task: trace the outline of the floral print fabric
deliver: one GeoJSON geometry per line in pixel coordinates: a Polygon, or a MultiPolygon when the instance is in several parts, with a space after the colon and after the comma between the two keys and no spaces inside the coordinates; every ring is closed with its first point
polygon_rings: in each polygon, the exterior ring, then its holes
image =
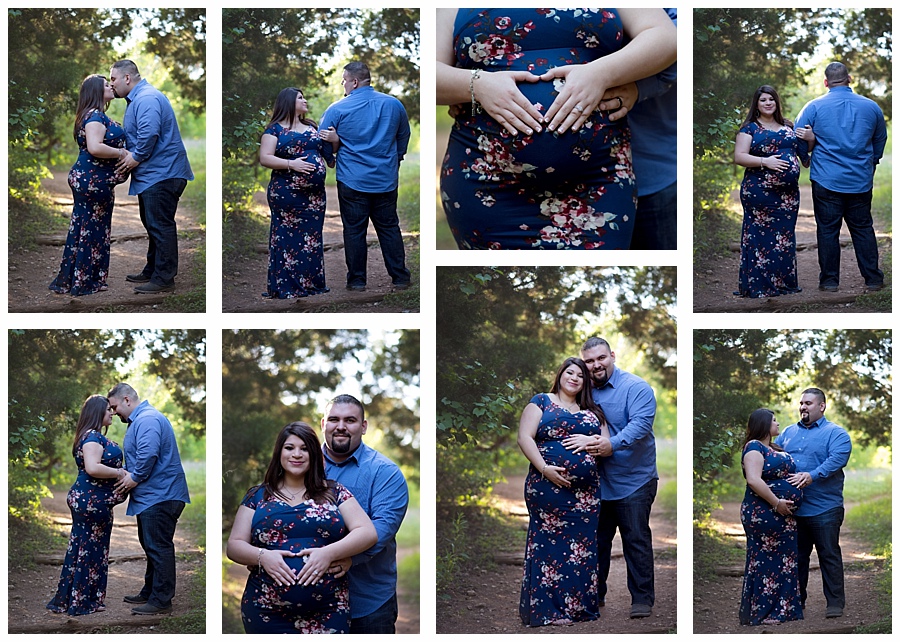
{"type": "MultiPolygon", "coordinates": [[[[547,131],[512,136],[486,113],[473,113],[469,104],[451,110],[457,113],[441,171],[441,196],[447,219],[460,249],[628,249],[633,229],[636,194],[631,158],[630,131],[624,119],[613,123],[604,112],[593,112],[579,131],[561,134],[547,131]]],[[[538,76],[555,67],[588,63],[622,48],[624,36],[621,21],[614,9],[459,9],[453,33],[457,67],[484,70],[483,74],[499,71],[529,71],[538,76]]],[[[520,91],[545,114],[565,82],[558,80],[518,84],[520,91]]]]}
{"type": "Polygon", "coordinates": [[[87,151],[85,127],[89,122],[99,122],[107,129],[102,143],[118,149],[125,146],[125,133],[123,128],[98,109],[86,117],[76,136],[80,153],[68,176],[68,182],[73,194],[73,212],[58,275],[48,288],[56,292],[78,296],[95,293],[106,287],[110,256],[110,239],[111,221],[115,198],[114,187],[126,178],[115,171],[116,158],[96,158],[87,151]]]}
{"type": "Polygon", "coordinates": [[[126,496],[114,492],[115,478],[104,479],[92,477],[85,471],[83,447],[86,443],[97,442],[103,447],[101,464],[113,468],[121,468],[123,464],[123,452],[117,444],[97,431],[88,431],[81,439],[75,453],[78,476],[67,496],[67,502],[71,512],[73,524],[56,594],[46,607],[52,611],[75,616],[92,613],[104,606],[107,584],[109,547],[113,523],[113,507],[124,501],[126,496]]]}
{"type": "Polygon", "coordinates": [[[300,158],[317,166],[309,175],[285,169],[273,169],[267,191],[267,197],[271,215],[267,291],[263,296],[270,298],[297,298],[328,292],[325,282],[323,244],[323,230],[326,206],[325,184],[326,160],[333,161],[332,144],[319,140],[316,127],[309,127],[303,132],[296,132],[275,122],[263,132],[277,138],[275,156],[290,160],[300,158]]]}
{"type": "MultiPolygon", "coordinates": [[[[246,633],[347,633],[349,629],[350,610],[349,603],[349,581],[347,575],[337,580],[328,574],[319,582],[309,586],[277,586],[262,567],[250,567],[250,575],[243,595],[241,613],[246,633]]],[[[353,496],[345,487],[332,481],[335,502],[318,503],[310,499],[293,507],[278,498],[265,496],[265,489],[261,486],[249,490],[241,504],[254,510],[251,529],[251,542],[253,546],[274,550],[290,550],[296,553],[306,548],[318,548],[339,540],[346,535],[346,528],[338,507],[353,496]]],[[[285,557],[284,561],[294,570],[301,570],[305,562],[301,557],[285,557]]]]}
{"type": "MultiPolygon", "coordinates": [[[[741,507],[741,518],[747,538],[747,555],[739,616],[741,625],[755,625],[803,619],[799,586],[797,525],[794,516],[781,516],[748,486],[741,507]]],[[[745,446],[742,457],[752,451],[760,452],[764,458],[762,478],[778,498],[793,501],[796,508],[802,499],[802,492],[787,482],[786,477],[797,470],[790,454],[775,450],[757,441],[751,441],[745,446]]]]}
{"type": "Polygon", "coordinates": [[[547,465],[565,466],[571,486],[567,489],[557,486],[542,476],[534,466],[530,466],[525,486],[525,500],[530,517],[519,611],[523,623],[528,626],[542,626],[561,621],[588,621],[599,617],[597,532],[600,501],[599,472],[594,457],[584,452],[574,454],[562,447],[562,439],[575,434],[600,435],[600,423],[594,414],[586,411],[574,414],[552,402],[547,394],[539,394],[530,400],[543,411],[535,440],[547,465]]]}
{"type": "Polygon", "coordinates": [[[754,298],[767,297],[799,292],[797,270],[795,228],[799,211],[800,195],[798,183],[800,168],[797,155],[807,158],[806,143],[798,139],[792,129],[786,126],[777,131],[771,131],[753,122],[741,128],[740,132],[751,136],[750,154],[765,157],[776,155],[790,164],[784,172],[777,172],[760,167],[745,168],[740,195],[744,213],[742,229],[738,296],[754,298]]]}

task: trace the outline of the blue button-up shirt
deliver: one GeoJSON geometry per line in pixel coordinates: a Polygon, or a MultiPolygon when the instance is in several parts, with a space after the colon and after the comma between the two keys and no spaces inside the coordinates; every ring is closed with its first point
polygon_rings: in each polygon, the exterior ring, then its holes
{"type": "MultiPolygon", "coordinates": [[[[673,63],[670,67],[656,75],[636,81],[639,94],[638,101],[628,115],[628,122],[632,131],[632,155],[639,197],[654,194],[677,182],[677,63],[673,63]]],[[[664,9],[677,27],[677,8],[664,9]]]]}
{"type": "Polygon", "coordinates": [[[613,455],[600,458],[601,500],[617,500],[629,496],[652,480],[657,479],[655,438],[652,430],[656,409],[656,402],[653,390],[643,379],[616,367],[606,384],[601,388],[593,390],[593,399],[604,411],[610,431],[613,455]]]}
{"type": "Polygon", "coordinates": [[[128,149],[140,164],[132,171],[129,194],[137,195],[164,179],[177,178],[190,180],[194,178],[173,109],[168,99],[143,78],[129,93],[126,98],[127,105],[123,121],[128,149]]]}
{"type": "Polygon", "coordinates": [[[340,139],[336,163],[336,179],[357,191],[369,193],[385,193],[397,189],[399,181],[399,165],[406,153],[410,137],[410,129],[406,111],[401,102],[394,97],[376,91],[370,86],[361,86],[328,108],[323,116],[320,129],[334,127],[340,139]]]}
{"type": "Polygon", "coordinates": [[[406,513],[409,501],[407,484],[399,467],[384,455],[362,443],[344,462],[337,463],[330,458],[328,448],[324,448],[327,478],[339,482],[349,489],[373,523],[378,536],[378,542],[366,551],[353,557],[349,573],[351,618],[358,618],[370,615],[383,605],[395,595],[397,583],[396,544],[395,537],[406,513]]]}
{"type": "Polygon", "coordinates": [[[843,469],[848,462],[852,447],[849,435],[843,428],[831,422],[824,416],[808,427],[798,423],[788,426],[774,441],[794,458],[797,472],[808,472],[812,478],[812,483],[803,489],[803,498],[799,508],[793,514],[803,517],[819,515],[829,510],[843,506],[843,490],[844,476],[843,469]]]}
{"type": "Polygon", "coordinates": [[[837,86],[829,89],[827,94],[811,101],[804,107],[797,120],[796,127],[801,128],[810,125],[816,137],[816,143],[811,156],[810,179],[829,190],[842,193],[865,193],[872,189],[876,165],[882,157],[887,139],[886,127],[882,111],[874,101],[856,94],[847,86],[837,86]]]}
{"type": "Polygon", "coordinates": [[[128,425],[123,442],[126,469],[130,471],[132,479],[139,484],[131,490],[127,515],[137,515],[149,507],[168,500],[179,500],[190,504],[190,498],[173,428],[166,417],[144,400],[132,412],[127,421],[128,425]]]}

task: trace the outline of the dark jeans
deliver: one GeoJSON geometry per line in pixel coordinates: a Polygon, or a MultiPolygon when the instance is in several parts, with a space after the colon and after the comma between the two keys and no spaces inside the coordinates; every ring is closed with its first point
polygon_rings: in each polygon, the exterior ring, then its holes
{"type": "Polygon", "coordinates": [[[807,597],[807,587],[809,576],[810,556],[814,545],[817,551],[823,582],[823,589],[827,606],[834,606],[844,609],[845,599],[842,557],[839,541],[839,536],[844,514],[844,507],[838,507],[816,516],[806,517],[797,517],[799,558],[798,567],[801,598],[801,602],[805,604],[807,597]]]}
{"type": "Polygon", "coordinates": [[[627,585],[632,598],[632,603],[653,606],[655,601],[654,582],[654,565],[652,545],[652,535],[649,524],[650,510],[657,491],[658,480],[652,480],[632,494],[620,500],[601,501],[598,532],[598,555],[599,597],[604,599],[608,589],[607,580],[609,573],[612,543],[618,527],[623,545],[623,550],[627,571],[627,585]]]}
{"type": "Polygon", "coordinates": [[[653,194],[639,197],[635,217],[635,224],[630,249],[635,250],[677,250],[677,182],[653,194]]]}
{"type": "Polygon", "coordinates": [[[868,286],[882,285],[884,281],[884,274],[878,267],[878,250],[871,213],[872,190],[862,193],[840,193],[829,190],[812,181],[812,192],[817,231],[818,254],[820,270],[819,286],[838,286],[840,278],[840,248],[839,239],[842,221],[846,222],[852,241],[860,273],[868,286]]]}
{"type": "Polygon", "coordinates": [[[347,279],[347,286],[366,285],[367,250],[366,235],[369,220],[371,219],[379,241],[386,269],[395,285],[410,283],[411,276],[405,265],[405,252],[397,212],[397,190],[383,193],[368,193],[355,190],[338,181],[337,185],[345,248],[345,258],[348,270],[347,279]]]}
{"type": "Polygon", "coordinates": [[[146,509],[137,516],[139,542],[146,553],[147,561],[144,584],[140,592],[141,596],[147,598],[149,604],[161,608],[170,607],[176,585],[176,571],[175,550],[173,540],[177,522],[186,504],[179,500],[167,500],[146,509]]]}
{"type": "Polygon", "coordinates": [[[161,181],[146,189],[138,196],[141,221],[147,231],[149,239],[146,264],[141,273],[150,278],[153,283],[161,285],[172,285],[178,270],[178,261],[177,232],[175,218],[178,202],[187,184],[186,179],[172,178],[161,181]]]}
{"type": "Polygon", "coordinates": [[[395,634],[395,625],[398,615],[398,605],[396,592],[387,602],[370,615],[359,618],[351,619],[349,634],[395,634]]]}

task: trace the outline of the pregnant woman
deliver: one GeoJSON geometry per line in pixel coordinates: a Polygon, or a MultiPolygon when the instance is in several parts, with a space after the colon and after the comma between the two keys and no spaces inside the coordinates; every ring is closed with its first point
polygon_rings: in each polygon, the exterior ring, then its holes
{"type": "Polygon", "coordinates": [[[451,105],[455,120],[441,172],[441,197],[448,221],[460,249],[628,249],[633,231],[636,191],[631,159],[630,131],[624,119],[613,122],[598,108],[606,90],[660,72],[675,60],[675,29],[663,9],[440,9],[437,21],[437,103],[451,105]]]}
{"type": "Polygon", "coordinates": [[[238,510],[227,546],[228,558],[251,568],[241,605],[241,614],[246,633],[348,633],[350,618],[348,576],[337,577],[329,571],[333,563],[365,551],[377,542],[377,534],[368,516],[346,488],[325,478],[323,453],[315,432],[307,423],[295,422],[284,427],[279,434],[263,483],[249,490],[238,510]]]}
{"type": "Polygon", "coordinates": [[[597,532],[600,501],[598,468],[595,459],[585,452],[572,453],[563,446],[563,440],[574,435],[608,435],[605,419],[601,409],[595,405],[591,397],[589,372],[581,359],[569,357],[560,366],[550,393],[535,395],[522,413],[517,442],[530,463],[525,489],[526,505],[530,516],[519,612],[525,626],[566,625],[599,618],[597,559],[597,532]]]}
{"type": "Polygon", "coordinates": [[[58,274],[48,288],[54,292],[79,296],[106,291],[110,256],[110,232],[116,185],[125,181],[127,176],[116,172],[116,162],[127,154],[125,147],[125,132],[121,125],[110,119],[105,113],[109,103],[115,96],[111,85],[102,75],[89,75],[81,84],[77,106],[73,134],[79,149],[79,155],[68,176],[68,182],[73,194],[74,205],[65,247],[58,274]]]}
{"type": "Polygon", "coordinates": [[[123,466],[123,450],[104,434],[111,424],[112,412],[106,397],[93,395],[84,402],[75,430],[73,452],[79,475],[66,497],[72,516],[72,530],[56,594],[46,607],[52,611],[77,616],[105,610],[109,549],[113,523],[113,506],[124,501],[126,496],[114,492],[115,482],[128,474],[123,466]]]}
{"type": "Polygon", "coordinates": [[[802,500],[802,492],[785,479],[797,470],[792,457],[771,441],[779,434],[779,424],[771,410],[759,408],[750,415],[743,449],[742,464],[747,487],[741,509],[741,518],[747,538],[747,554],[739,616],[741,625],[776,624],[780,622],[803,619],[799,585],[797,524],[792,514],[802,500]]]}
{"type": "Polygon", "coordinates": [[[744,212],[742,230],[738,296],[754,298],[777,296],[801,291],[798,283],[795,230],[800,202],[798,155],[805,166],[809,165],[808,147],[815,142],[810,130],[808,143],[795,134],[792,122],[782,117],[780,96],[773,87],[764,84],[754,93],[747,116],[736,138],[734,158],[735,163],[746,168],[741,186],[741,201],[744,212]]]}

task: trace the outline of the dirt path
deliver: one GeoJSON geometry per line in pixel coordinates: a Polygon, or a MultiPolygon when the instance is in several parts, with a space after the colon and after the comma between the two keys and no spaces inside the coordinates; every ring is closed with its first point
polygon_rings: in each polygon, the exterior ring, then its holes
{"type": "MultiPolygon", "coordinates": [[[[811,187],[801,186],[801,203],[796,227],[798,278],[802,292],[790,295],[757,299],[741,298],[732,293],[737,289],[740,263],[740,238],[733,239],[730,245],[732,251],[728,256],[709,261],[699,256],[695,256],[693,306],[695,312],[802,312],[814,306],[814,312],[877,312],[854,304],[856,298],[864,292],[865,283],[859,272],[846,223],[841,229],[841,263],[840,290],[834,293],[820,292],[818,288],[818,263],[815,220],[813,211],[811,187]]],[[[877,221],[875,230],[879,245],[879,254],[882,258],[885,251],[891,248],[891,235],[880,228],[877,221]]],[[[732,192],[732,200],[740,211],[739,190],[732,192]]]]}
{"type": "MultiPolygon", "coordinates": [[[[655,509],[651,514],[651,527],[653,534],[656,603],[651,618],[630,620],[631,598],[626,585],[626,569],[619,536],[614,540],[606,603],[598,620],[565,627],[552,626],[529,628],[523,626],[517,613],[522,579],[522,556],[511,557],[508,563],[498,563],[493,570],[473,568],[471,574],[446,602],[437,601],[437,633],[589,634],[600,633],[622,633],[666,634],[676,631],[676,524],[673,516],[655,509]]],[[[528,516],[523,495],[525,477],[510,477],[507,482],[494,487],[494,495],[503,510],[518,519],[523,530],[527,530],[528,516]]]]}
{"type": "MultiPolygon", "coordinates": [[[[117,187],[111,230],[111,253],[107,291],[78,297],[54,293],[47,288],[57,274],[67,234],[68,224],[56,230],[51,230],[37,239],[38,247],[32,250],[9,251],[8,304],[10,312],[77,312],[122,311],[142,313],[166,311],[159,305],[170,294],[140,295],[134,293],[135,285],[124,280],[126,274],[139,272],[145,264],[147,248],[147,234],[140,220],[137,196],[128,196],[128,182],[117,187]]],[[[205,241],[205,232],[199,225],[197,215],[182,198],[177,211],[176,220],[179,238],[179,269],[175,293],[185,293],[202,286],[194,264],[205,241]]],[[[42,181],[42,188],[50,194],[53,202],[71,212],[72,194],[67,182],[67,170],[54,172],[52,177],[42,181]]]]}
{"type": "MultiPolygon", "coordinates": [[[[874,562],[865,545],[851,537],[843,528],[840,539],[845,571],[846,607],[842,618],[835,620],[825,620],[825,600],[822,590],[822,582],[815,550],[812,556],[807,602],[804,620],[774,625],[763,625],[754,627],[740,626],[738,614],[743,577],[743,564],[721,570],[721,575],[714,581],[696,583],[694,590],[694,633],[777,633],[781,634],[796,633],[851,633],[855,627],[879,621],[874,562]]],[[[721,532],[733,537],[745,548],[744,532],[740,520],[740,502],[729,502],[713,514],[721,532]]]]}
{"type": "MultiPolygon", "coordinates": [[[[336,186],[326,186],[327,209],[323,235],[326,284],[330,292],[305,298],[281,300],[264,299],[261,295],[265,291],[268,266],[268,245],[264,243],[258,245],[253,255],[247,258],[241,269],[223,275],[223,312],[304,312],[308,313],[328,311],[355,312],[418,312],[418,308],[408,309],[383,303],[384,296],[393,291],[391,277],[387,274],[374,228],[370,223],[367,235],[367,288],[365,292],[351,292],[346,290],[346,266],[340,214],[336,186]]],[[[403,231],[407,256],[419,245],[419,236],[403,231]]],[[[254,205],[268,215],[268,207],[265,193],[261,191],[254,195],[254,205]]]]}
{"type": "MultiPolygon", "coordinates": [[[[132,605],[123,602],[123,597],[138,592],[143,584],[146,563],[143,551],[138,541],[136,518],[126,515],[127,502],[116,507],[110,549],[110,561],[106,603],[107,611],[75,617],[54,613],[46,609],[46,605],[55,594],[65,554],[65,548],[58,551],[46,551],[46,559],[35,569],[9,577],[8,633],[154,633],[159,623],[169,616],[139,616],[131,614],[132,605]]],[[[188,612],[189,601],[186,595],[191,575],[205,564],[203,554],[193,543],[189,535],[179,525],[174,539],[177,556],[176,594],[173,603],[172,615],[183,615],[188,612]]],[[[67,488],[55,488],[52,497],[41,499],[42,508],[56,523],[71,525],[71,514],[66,503],[67,488]]]]}

